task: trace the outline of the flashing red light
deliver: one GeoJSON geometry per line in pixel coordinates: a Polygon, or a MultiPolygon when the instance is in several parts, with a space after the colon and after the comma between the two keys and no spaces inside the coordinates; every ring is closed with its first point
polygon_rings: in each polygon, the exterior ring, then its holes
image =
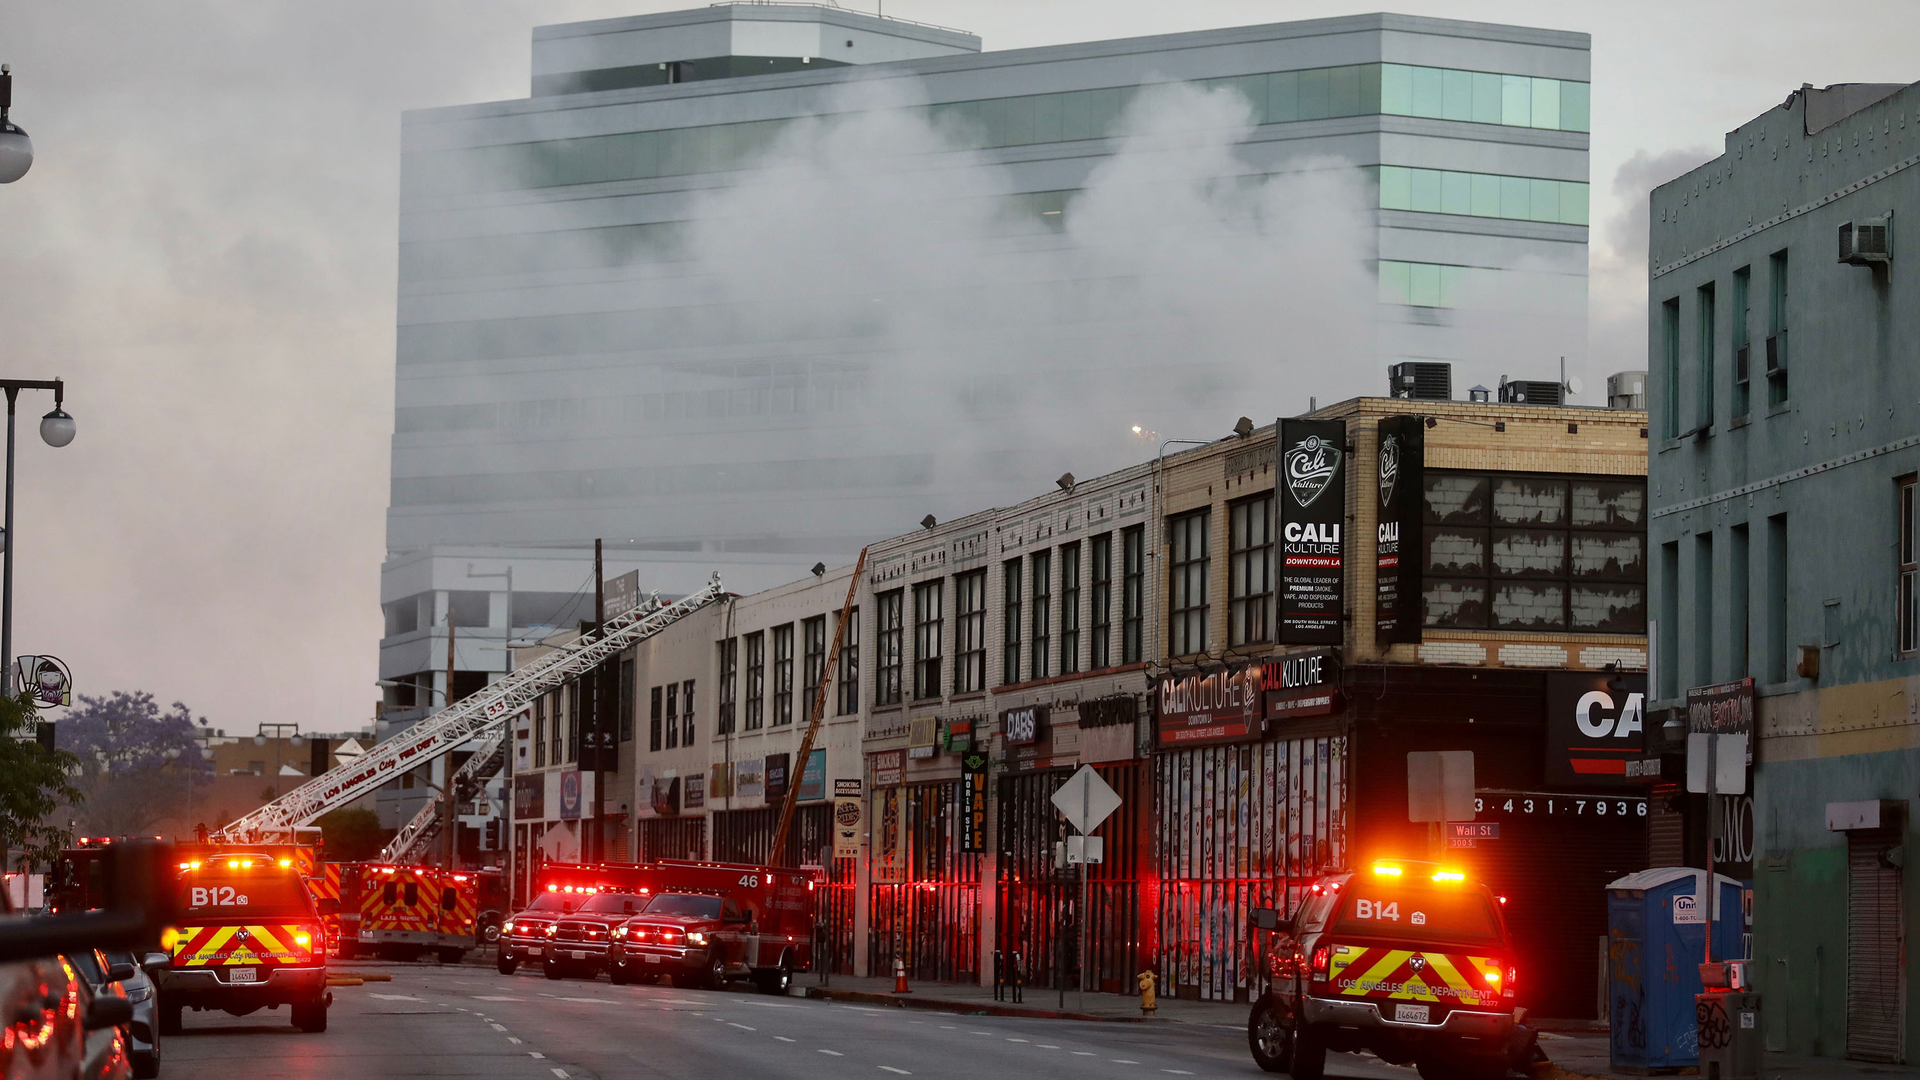
{"type": "Polygon", "coordinates": [[[1501,896],[1497,896],[1497,901],[1502,905],[1508,904],[1508,898],[1503,895],[1501,896]]]}
{"type": "Polygon", "coordinates": [[[1330,946],[1322,945],[1315,949],[1311,959],[1311,970],[1315,976],[1324,976],[1329,972],[1331,952],[1330,946]]]}
{"type": "Polygon", "coordinates": [[[549,884],[547,887],[547,891],[552,892],[557,892],[559,888],[557,884],[549,884]]]}
{"type": "Polygon", "coordinates": [[[453,879],[457,882],[463,882],[468,880],[468,876],[463,874],[456,874],[453,879]]]}

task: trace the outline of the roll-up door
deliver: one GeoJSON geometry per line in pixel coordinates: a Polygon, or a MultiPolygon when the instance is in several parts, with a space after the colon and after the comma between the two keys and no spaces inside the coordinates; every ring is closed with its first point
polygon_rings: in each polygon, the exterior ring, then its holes
{"type": "Polygon", "coordinates": [[[1904,1012],[1902,897],[1902,875],[1888,856],[1901,841],[1899,827],[1848,830],[1847,960],[1848,964],[1846,1057],[1879,1062],[1903,1061],[1902,1019],[1904,1012]]]}

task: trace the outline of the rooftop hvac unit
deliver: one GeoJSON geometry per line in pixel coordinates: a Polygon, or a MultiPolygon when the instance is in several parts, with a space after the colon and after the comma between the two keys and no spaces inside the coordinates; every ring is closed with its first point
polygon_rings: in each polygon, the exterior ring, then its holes
{"type": "Polygon", "coordinates": [[[1500,403],[1543,405],[1563,405],[1563,387],[1559,382],[1542,380],[1508,380],[1503,376],[1499,386],[1499,399],[1500,403]]]}
{"type": "Polygon", "coordinates": [[[1607,376],[1607,408],[1615,410],[1643,410],[1647,407],[1645,387],[1647,379],[1647,371],[1624,371],[1607,376]]]}
{"type": "Polygon", "coordinates": [[[1443,401],[1451,400],[1451,364],[1444,362],[1404,362],[1389,366],[1390,396],[1394,398],[1443,401]]]}
{"type": "Polygon", "coordinates": [[[1890,216],[1845,223],[1838,227],[1838,262],[1857,266],[1890,263],[1890,216]]]}

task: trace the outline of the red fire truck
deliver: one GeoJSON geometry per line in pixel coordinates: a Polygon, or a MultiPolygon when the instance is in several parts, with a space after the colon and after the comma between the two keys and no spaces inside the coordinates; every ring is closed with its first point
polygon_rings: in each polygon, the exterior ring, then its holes
{"type": "MultiPolygon", "coordinates": [[[[612,930],[607,963],[611,979],[617,983],[668,976],[676,986],[719,988],[732,978],[751,978],[762,992],[786,994],[795,972],[811,969],[816,883],[806,872],[738,864],[661,860],[650,865],[650,894],[642,910],[612,930]]],[[[571,920],[560,919],[556,934],[564,934],[571,920]]]]}
{"type": "Polygon", "coordinates": [[[429,950],[436,951],[443,962],[456,964],[473,944],[475,931],[477,885],[472,874],[456,875],[437,867],[370,865],[361,868],[359,896],[360,917],[356,936],[359,947],[385,959],[414,960],[429,950]]]}

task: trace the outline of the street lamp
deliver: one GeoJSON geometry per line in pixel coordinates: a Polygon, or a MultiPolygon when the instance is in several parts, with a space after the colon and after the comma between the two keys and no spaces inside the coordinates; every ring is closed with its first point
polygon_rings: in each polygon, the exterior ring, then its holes
{"type": "MultiPolygon", "coordinates": [[[[52,390],[55,398],[55,408],[43,417],[40,426],[41,437],[50,447],[61,448],[71,443],[76,433],[75,420],[63,410],[64,390],[63,380],[0,380],[0,388],[6,395],[7,416],[4,532],[0,532],[4,583],[0,585],[0,677],[11,671],[13,658],[11,625],[13,586],[13,559],[15,546],[14,501],[14,465],[16,404],[19,391],[29,389],[52,390]]],[[[7,76],[0,75],[0,182],[10,179],[5,172],[9,155],[4,109],[7,76]]]]}
{"type": "Polygon", "coordinates": [[[26,132],[8,119],[11,102],[12,77],[9,64],[0,64],[0,183],[10,183],[21,179],[32,165],[32,143],[26,132]]]}

